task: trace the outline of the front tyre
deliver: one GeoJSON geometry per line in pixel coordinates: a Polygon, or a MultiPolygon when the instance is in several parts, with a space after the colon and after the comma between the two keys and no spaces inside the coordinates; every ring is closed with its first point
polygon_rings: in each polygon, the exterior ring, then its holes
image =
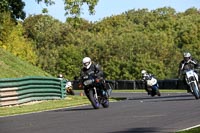
{"type": "Polygon", "coordinates": [[[200,93],[198,87],[195,83],[191,83],[191,85],[193,92],[192,92],[196,99],[199,99],[200,97],[200,93]]]}
{"type": "Polygon", "coordinates": [[[92,105],[94,109],[99,109],[100,105],[99,100],[98,102],[98,98],[95,97],[95,94],[93,89],[90,89],[89,92],[89,97],[92,105]]]}
{"type": "Polygon", "coordinates": [[[103,101],[102,105],[104,108],[108,108],[109,106],[109,99],[105,98],[103,101]]]}
{"type": "Polygon", "coordinates": [[[161,96],[161,94],[159,90],[159,89],[156,91],[157,95],[157,96],[161,96]]]}
{"type": "Polygon", "coordinates": [[[67,94],[71,95],[75,95],[74,91],[73,91],[72,87],[68,87],[67,90],[67,94]]]}

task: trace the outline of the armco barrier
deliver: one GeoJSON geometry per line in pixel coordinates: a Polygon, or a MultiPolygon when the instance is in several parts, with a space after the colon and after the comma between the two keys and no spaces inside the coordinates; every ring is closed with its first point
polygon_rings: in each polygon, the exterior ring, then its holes
{"type": "MultiPolygon", "coordinates": [[[[106,82],[111,83],[113,85],[113,89],[144,89],[145,87],[144,83],[140,80],[106,80],[106,82]]],[[[167,79],[165,80],[158,80],[158,84],[160,89],[186,89],[187,87],[186,83],[185,85],[183,81],[184,80],[172,79],[167,79]]],[[[73,87],[74,89],[78,89],[78,81],[72,81],[73,83],[73,87]]]]}
{"type": "Polygon", "coordinates": [[[144,85],[142,81],[140,80],[117,80],[116,82],[117,84],[115,89],[144,89],[145,86],[144,85]]]}
{"type": "Polygon", "coordinates": [[[66,92],[65,88],[66,80],[61,80],[57,78],[41,77],[27,77],[23,78],[19,78],[5,79],[0,79],[0,106],[14,105],[32,101],[39,100],[59,99],[66,97],[66,92]]]}
{"type": "MultiPolygon", "coordinates": [[[[115,82],[116,84],[116,88],[114,89],[144,89],[145,87],[144,82],[143,82],[140,80],[116,80],[115,82]]],[[[159,88],[162,89],[186,89],[187,86],[186,86],[182,80],[174,79],[167,79],[165,80],[158,80],[159,88]]]]}
{"type": "MultiPolygon", "coordinates": [[[[114,85],[113,89],[144,89],[145,87],[144,82],[143,82],[140,80],[109,80],[105,81],[108,82],[114,85]]],[[[187,86],[186,86],[182,80],[174,79],[167,79],[165,80],[158,80],[159,88],[162,89],[186,89],[187,86]]],[[[77,81],[73,81],[73,87],[74,89],[78,89],[78,83],[77,81]]]]}

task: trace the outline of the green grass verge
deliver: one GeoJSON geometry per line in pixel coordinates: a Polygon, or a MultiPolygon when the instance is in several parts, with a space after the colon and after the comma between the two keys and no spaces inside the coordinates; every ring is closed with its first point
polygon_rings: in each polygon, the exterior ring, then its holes
{"type": "Polygon", "coordinates": [[[196,127],[198,128],[194,128],[189,130],[176,132],[177,133],[200,133],[200,127],[196,127]]]}
{"type": "MultiPolygon", "coordinates": [[[[86,96],[80,96],[77,95],[73,96],[68,96],[64,99],[60,100],[51,100],[41,101],[31,102],[24,104],[15,106],[1,107],[0,108],[0,116],[7,116],[19,114],[29,113],[33,112],[37,112],[51,110],[55,109],[71,107],[75,106],[84,105],[90,104],[90,103],[86,96]]],[[[111,101],[123,100],[121,98],[110,98],[110,102],[111,101]]]]}

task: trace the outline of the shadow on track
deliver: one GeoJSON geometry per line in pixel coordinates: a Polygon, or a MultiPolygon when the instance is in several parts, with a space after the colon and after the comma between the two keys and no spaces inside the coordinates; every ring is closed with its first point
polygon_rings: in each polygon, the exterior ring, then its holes
{"type": "Polygon", "coordinates": [[[183,94],[181,95],[168,95],[157,97],[158,96],[154,97],[150,97],[152,96],[146,97],[148,96],[138,97],[135,98],[131,97],[127,98],[127,100],[155,100],[159,99],[159,101],[181,101],[192,100],[196,100],[192,94],[191,95],[187,94],[183,94]]]}
{"type": "Polygon", "coordinates": [[[84,105],[84,108],[75,107],[62,109],[52,111],[55,112],[60,112],[73,111],[88,111],[92,110],[90,111],[95,110],[94,108],[90,107],[85,107],[84,105]]]}
{"type": "Polygon", "coordinates": [[[161,129],[154,127],[142,127],[140,128],[135,128],[129,129],[125,131],[121,131],[111,132],[108,133],[160,133],[161,131],[161,129]]]}

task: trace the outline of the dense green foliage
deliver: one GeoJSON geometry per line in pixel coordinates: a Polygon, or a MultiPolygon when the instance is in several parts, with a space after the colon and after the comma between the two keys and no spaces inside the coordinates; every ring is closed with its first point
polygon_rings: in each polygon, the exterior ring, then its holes
{"type": "Polygon", "coordinates": [[[4,21],[0,21],[3,25],[0,34],[0,46],[10,52],[22,59],[28,61],[54,76],[61,72],[67,79],[73,79],[74,76],[79,74],[79,70],[82,66],[82,58],[86,56],[91,56],[92,60],[101,65],[106,75],[107,79],[115,80],[116,79],[132,80],[140,78],[140,73],[141,69],[145,69],[157,76],[157,78],[162,79],[177,78],[178,61],[182,60],[182,53],[186,51],[190,51],[193,57],[200,61],[199,53],[200,35],[200,14],[198,9],[194,8],[190,8],[184,12],[178,13],[172,8],[163,7],[150,11],[146,9],[130,10],[122,14],[105,18],[103,20],[95,22],[89,22],[86,20],[80,18],[77,25],[77,21],[73,21],[61,22],[46,14],[34,15],[30,16],[23,21],[18,23],[18,25],[14,25],[8,17],[4,21]],[[25,51],[27,52],[20,52],[20,50],[25,51]]]}
{"type": "Polygon", "coordinates": [[[10,13],[7,13],[3,12],[5,13],[0,13],[0,29],[1,27],[0,34],[0,48],[2,48],[9,52],[10,52],[22,59],[28,61],[29,63],[36,64],[37,58],[36,53],[33,51],[35,46],[34,47],[34,42],[24,36],[25,31],[24,28],[20,22],[19,22],[16,24],[10,16],[10,13]]]}
{"type": "MultiPolygon", "coordinates": [[[[62,0],[65,2],[63,3],[65,6],[65,15],[69,15],[71,17],[75,18],[79,18],[79,17],[82,12],[82,7],[85,3],[88,7],[88,10],[90,14],[94,14],[95,12],[94,7],[95,9],[95,7],[99,1],[100,0],[62,0]]],[[[56,0],[36,0],[38,3],[43,2],[48,6],[49,5],[51,5],[56,3],[56,0]]]]}
{"type": "Polygon", "coordinates": [[[26,15],[24,11],[23,10],[23,9],[25,5],[25,3],[21,0],[1,0],[0,3],[0,11],[1,13],[5,12],[9,12],[12,19],[15,19],[13,20],[20,19],[18,18],[24,19],[26,15]]]}
{"type": "MultiPolygon", "coordinates": [[[[89,5],[88,6],[88,12],[89,10],[90,14],[94,14],[95,12],[94,8],[97,4],[99,0],[67,0],[63,0],[63,4],[65,5],[65,11],[66,11],[65,15],[69,15],[74,18],[75,18],[79,17],[82,12],[82,8],[83,4],[89,5]]],[[[4,12],[10,13],[11,18],[14,20],[21,19],[23,20],[26,16],[26,14],[24,10],[23,10],[25,6],[25,2],[22,0],[1,0],[0,3],[0,13],[6,13],[4,12]]],[[[54,0],[35,0],[38,4],[42,2],[43,3],[47,6],[54,4],[55,4],[56,1],[54,0]]],[[[43,13],[47,13],[48,12],[47,8],[44,8],[43,11],[43,13]]]]}
{"type": "Polygon", "coordinates": [[[128,11],[120,15],[105,18],[101,21],[93,23],[87,21],[83,19],[79,21],[79,25],[75,25],[71,22],[62,23],[47,15],[37,15],[28,17],[23,23],[26,30],[26,36],[34,40],[36,44],[37,55],[39,58],[37,65],[41,67],[42,69],[55,75],[55,74],[62,73],[70,79],[74,76],[78,74],[78,70],[81,66],[81,61],[84,56],[90,56],[95,62],[100,63],[108,79],[127,79],[131,80],[140,78],[140,73],[141,69],[146,69],[157,76],[159,79],[176,78],[177,76],[178,63],[182,58],[182,54],[184,51],[188,51],[198,60],[200,60],[199,53],[200,35],[199,37],[200,16],[199,12],[196,8],[191,8],[182,13],[178,13],[172,8],[167,8],[165,7],[150,11],[146,9],[128,11]]]}

